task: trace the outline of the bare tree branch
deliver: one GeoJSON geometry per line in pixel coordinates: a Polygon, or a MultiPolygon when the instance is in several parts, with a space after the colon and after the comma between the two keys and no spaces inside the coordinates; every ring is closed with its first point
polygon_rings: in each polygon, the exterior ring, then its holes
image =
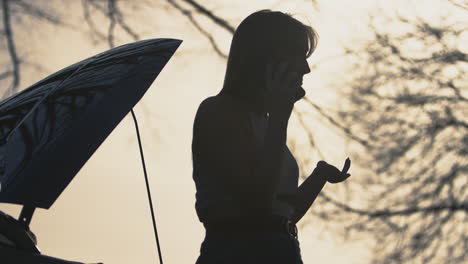
{"type": "Polygon", "coordinates": [[[342,126],[339,122],[329,115],[324,112],[319,106],[311,101],[308,97],[304,97],[304,100],[315,109],[318,113],[324,117],[331,123],[345,133],[345,135],[354,140],[365,146],[369,145],[367,141],[356,136],[352,133],[348,127],[342,126]]]}
{"type": "MultiPolygon", "coordinates": [[[[189,4],[195,8],[199,13],[203,14],[214,22],[221,27],[225,29],[232,34],[234,34],[235,30],[236,29],[225,20],[217,16],[207,9],[195,1],[193,0],[182,0],[185,2],[189,4]]],[[[169,0],[170,2],[174,2],[173,0],[169,0]]]]}
{"type": "Polygon", "coordinates": [[[13,93],[18,86],[20,81],[20,70],[19,66],[20,62],[17,54],[14,39],[10,18],[10,13],[9,0],[2,0],[3,22],[5,35],[7,43],[7,46],[9,54],[12,67],[12,74],[13,78],[12,82],[10,86],[7,90],[6,94],[13,93]]]}
{"type": "Polygon", "coordinates": [[[364,233],[372,234],[377,241],[374,253],[374,263],[463,263],[467,256],[464,241],[468,235],[467,228],[450,233],[451,229],[461,225],[468,214],[468,203],[466,178],[468,171],[467,101],[461,88],[467,85],[466,72],[467,57],[455,43],[468,30],[447,19],[435,25],[416,17],[402,17],[395,16],[383,22],[400,23],[403,30],[396,32],[379,25],[378,21],[372,21],[369,27],[375,36],[361,48],[347,52],[354,62],[351,67],[355,77],[345,85],[350,87],[342,98],[348,109],[338,112],[335,125],[345,132],[348,127],[364,136],[364,150],[355,154],[360,163],[366,165],[365,174],[360,176],[361,185],[353,185],[352,199],[332,198],[327,192],[320,196],[326,203],[315,215],[330,222],[332,220],[346,223],[345,234],[364,233]],[[365,195],[358,195],[362,190],[366,190],[365,195]]]}
{"type": "Polygon", "coordinates": [[[114,31],[116,23],[115,12],[115,1],[113,0],[108,0],[108,10],[107,17],[109,18],[110,22],[108,30],[107,38],[109,47],[113,48],[114,46],[115,48],[114,37],[114,31]]]}
{"type": "Polygon", "coordinates": [[[102,1],[90,0],[82,0],[83,12],[86,21],[88,25],[92,31],[99,39],[104,40],[108,42],[109,47],[115,47],[115,31],[117,26],[120,26],[126,34],[127,34],[135,41],[141,37],[127,24],[121,11],[118,5],[119,1],[115,0],[106,0],[102,1]],[[109,26],[107,29],[107,34],[101,33],[96,26],[93,20],[91,12],[90,7],[94,8],[96,10],[106,17],[109,21],[109,26]]]}
{"type": "Polygon", "coordinates": [[[2,80],[11,76],[12,74],[12,72],[10,71],[5,71],[7,72],[0,73],[0,80],[2,80]]]}
{"type": "Polygon", "coordinates": [[[324,160],[325,158],[325,157],[318,147],[316,143],[315,142],[314,136],[312,132],[312,129],[309,128],[304,121],[304,114],[301,113],[295,109],[293,109],[296,114],[301,125],[304,129],[304,130],[307,134],[309,141],[310,146],[314,148],[314,150],[316,150],[319,155],[320,158],[324,160]]]}
{"type": "Polygon", "coordinates": [[[451,3],[456,6],[468,11],[468,3],[459,3],[454,0],[447,0],[451,3]]]}
{"type": "Polygon", "coordinates": [[[198,23],[194,18],[191,11],[185,9],[179,5],[173,0],[168,0],[169,4],[171,5],[178,10],[189,19],[192,24],[206,37],[207,37],[215,51],[221,58],[226,59],[227,59],[227,55],[223,53],[217,44],[213,36],[201,27],[198,23]]]}
{"type": "Polygon", "coordinates": [[[86,22],[91,30],[91,32],[101,40],[103,40],[107,39],[105,35],[99,31],[95,24],[94,23],[93,19],[91,18],[89,1],[87,0],[82,0],[83,14],[86,22]]]}
{"type": "Polygon", "coordinates": [[[140,39],[140,36],[126,23],[123,17],[123,15],[117,4],[115,4],[114,7],[115,17],[117,21],[117,22],[124,31],[133,38],[134,41],[140,39]]]}
{"type": "Polygon", "coordinates": [[[439,204],[423,207],[413,207],[407,208],[400,210],[377,210],[359,209],[337,201],[325,194],[322,194],[324,200],[330,202],[347,212],[366,216],[371,218],[390,217],[406,215],[409,215],[417,213],[432,213],[445,210],[452,211],[459,211],[468,212],[468,203],[466,202],[461,203],[445,204],[439,204]]]}
{"type": "Polygon", "coordinates": [[[54,25],[64,25],[63,21],[58,17],[57,16],[46,11],[38,7],[26,2],[22,0],[16,0],[11,3],[21,7],[26,13],[31,15],[34,17],[45,20],[50,23],[54,25]]]}

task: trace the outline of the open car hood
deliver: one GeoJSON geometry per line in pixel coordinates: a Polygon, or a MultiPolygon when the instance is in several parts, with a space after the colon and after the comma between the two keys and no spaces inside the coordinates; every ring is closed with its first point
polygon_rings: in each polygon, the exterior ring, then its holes
{"type": "Polygon", "coordinates": [[[160,38],[140,41],[117,47],[72,65],[53,74],[19,93],[0,102],[0,202],[19,204],[48,209],[104,140],[142,97],[182,42],[181,40],[160,38]]]}

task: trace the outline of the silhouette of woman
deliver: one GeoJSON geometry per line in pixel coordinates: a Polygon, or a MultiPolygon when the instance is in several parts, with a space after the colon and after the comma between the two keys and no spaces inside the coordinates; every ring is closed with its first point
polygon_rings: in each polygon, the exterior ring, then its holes
{"type": "Polygon", "coordinates": [[[344,168],[340,170],[324,161],[319,161],[310,176],[298,187],[299,169],[296,161],[286,144],[288,123],[294,104],[306,95],[302,86],[302,76],[310,72],[306,59],[314,52],[318,37],[313,29],[285,13],[267,10],[261,10],[250,15],[241,22],[234,34],[231,45],[223,88],[217,95],[206,98],[200,104],[194,120],[192,146],[193,176],[196,187],[196,213],[207,231],[196,264],[226,263],[247,264],[253,263],[286,264],[302,263],[296,224],[307,211],[327,181],[333,183],[342,182],[351,175],[347,172],[350,166],[349,157],[345,162],[344,168]]]}

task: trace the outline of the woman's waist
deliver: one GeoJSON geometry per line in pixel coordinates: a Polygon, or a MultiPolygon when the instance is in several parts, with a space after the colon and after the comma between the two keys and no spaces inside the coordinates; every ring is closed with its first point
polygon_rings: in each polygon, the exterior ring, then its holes
{"type": "Polygon", "coordinates": [[[234,201],[226,200],[208,201],[202,202],[204,201],[197,200],[195,208],[201,222],[227,222],[231,221],[245,220],[262,222],[263,221],[268,221],[271,219],[276,219],[278,215],[284,218],[289,218],[292,214],[293,208],[287,205],[279,206],[279,203],[273,203],[266,205],[251,206],[255,203],[250,204],[241,203],[234,201]]]}
{"type": "Polygon", "coordinates": [[[207,234],[234,234],[247,233],[270,232],[277,232],[286,233],[292,237],[297,238],[297,228],[295,224],[290,221],[288,217],[282,215],[270,214],[255,214],[257,215],[227,217],[214,219],[207,219],[203,224],[206,230],[207,234]]]}
{"type": "Polygon", "coordinates": [[[254,215],[239,215],[221,216],[209,218],[202,222],[205,227],[228,226],[252,226],[273,225],[280,225],[285,223],[289,221],[288,217],[281,215],[272,215],[274,214],[267,215],[263,215],[258,214],[254,215]]]}

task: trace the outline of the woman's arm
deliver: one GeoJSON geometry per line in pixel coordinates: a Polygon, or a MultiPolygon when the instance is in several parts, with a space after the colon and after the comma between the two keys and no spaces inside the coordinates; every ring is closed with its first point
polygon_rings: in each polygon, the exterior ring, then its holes
{"type": "Polygon", "coordinates": [[[309,177],[299,186],[294,196],[293,206],[294,208],[294,212],[290,219],[293,223],[297,223],[305,214],[311,206],[325,185],[327,181],[323,174],[319,169],[318,165],[313,171],[309,177]]]}
{"type": "Polygon", "coordinates": [[[351,163],[348,157],[341,171],[334,166],[323,161],[319,161],[312,173],[298,188],[294,194],[290,196],[279,196],[278,198],[290,203],[294,207],[294,212],[290,220],[296,224],[305,214],[311,206],[323,188],[326,182],[337,183],[344,181],[352,175],[348,171],[351,163]]]}

